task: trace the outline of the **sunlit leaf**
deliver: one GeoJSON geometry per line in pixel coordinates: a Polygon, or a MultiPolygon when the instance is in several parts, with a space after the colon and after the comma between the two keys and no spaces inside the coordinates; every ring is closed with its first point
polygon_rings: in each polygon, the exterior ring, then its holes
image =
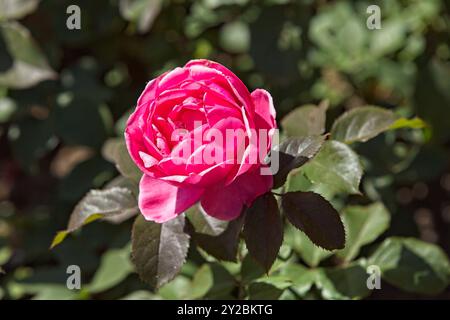
{"type": "Polygon", "coordinates": [[[322,183],[337,192],[344,192],[358,194],[359,192],[359,185],[363,171],[358,155],[345,144],[338,141],[326,141],[319,152],[314,159],[304,165],[302,169],[312,183],[322,183]]]}
{"type": "Polygon", "coordinates": [[[19,19],[32,12],[38,7],[39,0],[0,0],[0,20],[11,19],[19,19]]]}
{"type": "Polygon", "coordinates": [[[67,229],[57,233],[51,245],[52,248],[61,243],[68,234],[91,222],[101,218],[120,214],[126,216],[135,214],[138,211],[136,195],[128,188],[124,186],[116,186],[108,187],[102,190],[91,190],[77,205],[71,215],[68,224],[67,229]]]}
{"type": "Polygon", "coordinates": [[[358,141],[366,141],[389,129],[391,126],[398,118],[392,111],[373,106],[368,106],[364,107],[358,107],[346,112],[335,121],[331,130],[331,135],[333,139],[348,143],[352,143],[358,141]]]}
{"type": "Polygon", "coordinates": [[[140,33],[144,33],[150,30],[153,24],[161,9],[162,4],[162,0],[120,0],[119,5],[121,15],[126,19],[133,22],[137,25],[137,29],[140,33]]]}
{"type": "Polygon", "coordinates": [[[425,128],[427,125],[423,120],[417,117],[411,119],[401,118],[397,119],[388,129],[393,130],[403,128],[407,128],[418,129],[425,128]]]}
{"type": "Polygon", "coordinates": [[[350,206],[343,209],[342,218],[346,229],[347,239],[347,243],[345,248],[337,253],[337,255],[346,261],[351,261],[358,255],[360,248],[364,245],[372,242],[379,236],[389,227],[390,215],[382,203],[375,203],[368,206],[350,206]]]}
{"type": "Polygon", "coordinates": [[[296,137],[300,137],[312,135],[322,135],[325,131],[326,111],[328,107],[328,102],[324,102],[317,106],[313,105],[307,105],[299,107],[295,109],[289,113],[282,119],[281,124],[283,131],[287,136],[296,137]]]}
{"type": "Polygon", "coordinates": [[[198,299],[204,297],[208,292],[214,284],[213,271],[212,273],[211,267],[207,264],[203,264],[197,271],[194,275],[191,285],[192,289],[189,295],[189,299],[198,299]]]}
{"type": "Polygon", "coordinates": [[[0,25],[0,31],[2,34],[10,55],[14,58],[13,66],[8,70],[0,74],[0,86],[3,86],[20,89],[30,87],[44,80],[55,79],[56,75],[49,65],[45,57],[37,45],[32,38],[30,32],[23,26],[16,22],[5,22],[0,25]]]}
{"type": "Polygon", "coordinates": [[[100,265],[95,274],[90,284],[88,285],[87,290],[92,293],[100,292],[108,289],[116,285],[125,279],[133,270],[133,266],[130,259],[130,246],[128,245],[121,249],[112,249],[106,252],[102,257],[100,265]]]}

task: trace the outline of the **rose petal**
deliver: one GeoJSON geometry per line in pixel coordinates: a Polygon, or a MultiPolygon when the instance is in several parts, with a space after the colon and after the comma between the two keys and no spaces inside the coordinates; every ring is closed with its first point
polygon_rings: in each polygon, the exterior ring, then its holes
{"type": "Polygon", "coordinates": [[[204,66],[218,71],[225,76],[227,81],[229,82],[232,89],[235,94],[243,104],[247,107],[251,105],[250,93],[247,88],[241,80],[231,71],[224,66],[216,62],[208,60],[202,59],[192,60],[185,65],[185,67],[191,68],[194,66],[204,66]]]}
{"type": "Polygon", "coordinates": [[[276,115],[276,112],[273,104],[273,100],[270,94],[265,90],[261,89],[257,89],[252,92],[251,96],[253,101],[254,109],[256,115],[255,120],[255,124],[258,129],[260,128],[271,129],[277,127],[275,119],[276,115]]]}
{"type": "Polygon", "coordinates": [[[269,191],[272,187],[273,183],[273,179],[271,175],[264,176],[256,169],[239,176],[233,183],[227,186],[219,185],[206,189],[201,201],[201,204],[206,213],[218,219],[225,220],[231,220],[237,218],[242,211],[245,204],[248,208],[257,197],[269,191]]]}
{"type": "Polygon", "coordinates": [[[146,220],[154,221],[158,223],[162,223],[174,218],[181,213],[196,203],[202,195],[204,191],[202,188],[192,186],[178,187],[161,180],[152,178],[146,175],[143,175],[139,188],[139,207],[146,220]]]}

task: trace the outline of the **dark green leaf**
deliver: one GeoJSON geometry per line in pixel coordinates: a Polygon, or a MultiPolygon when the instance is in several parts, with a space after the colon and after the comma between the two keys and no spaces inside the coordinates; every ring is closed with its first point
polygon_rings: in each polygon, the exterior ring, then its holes
{"type": "Polygon", "coordinates": [[[360,299],[368,296],[371,292],[367,286],[367,280],[369,275],[367,274],[363,264],[357,263],[356,262],[352,264],[344,267],[328,268],[322,269],[316,278],[316,285],[321,291],[323,299],[360,299]]]}
{"type": "Polygon", "coordinates": [[[289,173],[293,170],[303,165],[317,154],[325,140],[326,136],[306,136],[308,137],[296,138],[289,138],[281,143],[280,145],[274,148],[271,153],[271,157],[278,157],[279,165],[278,171],[274,173],[274,184],[273,188],[279,188],[284,184],[289,173]]]}
{"type": "Polygon", "coordinates": [[[4,72],[11,68],[13,63],[13,59],[12,57],[8,51],[7,46],[4,39],[2,34],[0,32],[0,72],[4,72]]]}
{"type": "Polygon", "coordinates": [[[229,222],[226,230],[217,236],[212,236],[204,234],[195,234],[194,237],[197,242],[201,248],[214,257],[220,260],[227,261],[235,262],[238,248],[240,231],[241,231],[244,219],[243,215],[242,215],[236,219],[229,222]]]}
{"type": "Polygon", "coordinates": [[[379,247],[369,260],[369,264],[378,266],[381,271],[383,279],[391,284],[400,288],[406,291],[427,294],[437,294],[441,292],[448,286],[450,277],[450,264],[447,256],[438,246],[412,238],[407,238],[393,237],[385,240],[379,247]]]}
{"type": "Polygon", "coordinates": [[[213,285],[208,292],[205,297],[207,299],[228,299],[232,298],[231,294],[236,287],[236,282],[235,278],[231,275],[229,271],[220,264],[216,263],[208,263],[211,270],[213,279],[213,285]]]}
{"type": "Polygon", "coordinates": [[[283,210],[290,222],[309,237],[313,243],[327,250],[342,249],[345,245],[345,232],[344,227],[338,213],[328,201],[318,194],[311,192],[289,192],[284,194],[281,201],[283,210]]]}
{"type": "Polygon", "coordinates": [[[252,205],[246,212],[243,233],[246,244],[250,254],[259,264],[265,268],[266,272],[269,271],[277,256],[283,240],[283,232],[282,223],[278,206],[277,201],[271,193],[268,193],[257,198],[252,205]]]}
{"type": "Polygon", "coordinates": [[[139,215],[134,223],[132,233],[132,260],[141,279],[153,288],[158,288],[170,281],[177,275],[185,261],[189,245],[189,235],[184,232],[185,224],[185,219],[183,215],[180,215],[176,218],[160,224],[145,220],[143,216],[139,215]]]}
{"type": "Polygon", "coordinates": [[[283,292],[284,291],[270,284],[263,282],[256,282],[249,285],[249,299],[252,300],[276,300],[280,297],[283,292]]]}
{"type": "Polygon", "coordinates": [[[241,276],[241,281],[245,284],[247,284],[254,280],[258,279],[259,278],[265,274],[265,271],[263,267],[254,260],[256,259],[252,258],[248,253],[244,258],[241,264],[241,268],[240,272],[241,276]]]}

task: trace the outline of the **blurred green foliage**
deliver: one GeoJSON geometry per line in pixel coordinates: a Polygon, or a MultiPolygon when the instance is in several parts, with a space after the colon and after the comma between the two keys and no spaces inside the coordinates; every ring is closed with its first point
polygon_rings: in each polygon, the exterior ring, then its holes
{"type": "MultiPolygon", "coordinates": [[[[450,6],[448,1],[430,0],[377,1],[251,0],[0,0],[0,298],[69,299],[238,298],[318,298],[335,299],[368,297],[377,298],[420,298],[427,294],[448,299],[448,268],[443,257],[450,252],[450,6]],[[115,167],[102,157],[101,150],[108,137],[121,137],[125,121],[147,81],[164,71],[195,58],[206,58],[218,61],[232,69],[251,89],[266,88],[273,96],[279,121],[297,106],[329,100],[326,127],[329,132],[334,120],[346,110],[363,105],[382,106],[404,117],[419,116],[427,122],[427,129],[390,131],[354,148],[362,158],[365,172],[361,188],[364,195],[353,195],[346,199],[334,199],[334,205],[343,211],[344,220],[356,212],[381,212],[373,225],[373,240],[357,236],[357,229],[366,221],[356,221],[347,239],[354,245],[331,257],[329,252],[317,248],[301,233],[288,233],[270,278],[240,249],[241,262],[219,262],[191,246],[188,260],[178,277],[155,293],[139,280],[128,260],[131,220],[120,224],[98,222],[87,225],[69,237],[57,248],[50,252],[49,247],[55,232],[63,229],[75,204],[92,188],[101,188],[118,173],[115,167]],[[386,274],[381,290],[369,292],[365,285],[365,259],[351,260],[363,256],[375,260],[386,274]],[[66,267],[72,264],[80,265],[82,272],[82,290],[66,290],[66,267]],[[382,30],[368,30],[366,9],[371,3],[381,6],[382,30]],[[66,8],[75,2],[81,9],[81,30],[68,30],[66,8]],[[425,280],[414,283],[416,274],[406,266],[425,263],[425,280]],[[442,250],[414,239],[405,237],[413,237],[437,244],[442,250]],[[390,253],[402,258],[386,260],[390,253]]],[[[331,192],[322,185],[309,186],[310,181],[299,173],[288,188],[312,188],[325,196],[331,192]]],[[[307,171],[314,177],[314,164],[309,164],[307,171]]]]}

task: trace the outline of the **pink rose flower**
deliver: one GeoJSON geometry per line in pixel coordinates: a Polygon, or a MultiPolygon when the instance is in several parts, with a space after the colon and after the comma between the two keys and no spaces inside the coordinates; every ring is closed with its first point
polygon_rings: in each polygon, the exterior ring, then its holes
{"type": "Polygon", "coordinates": [[[220,64],[206,60],[192,60],[184,66],[165,73],[149,82],[138,100],[136,109],[128,120],[125,132],[125,138],[128,150],[133,160],[143,173],[139,188],[139,208],[146,219],[160,223],[170,220],[199,201],[205,212],[211,216],[224,220],[231,220],[239,216],[245,206],[250,206],[257,197],[269,191],[273,184],[272,175],[262,175],[260,168],[266,165],[262,161],[270,149],[273,132],[276,127],[275,111],[270,94],[266,90],[258,89],[251,93],[236,75],[220,64]],[[239,134],[227,136],[230,132],[239,134]]]}

